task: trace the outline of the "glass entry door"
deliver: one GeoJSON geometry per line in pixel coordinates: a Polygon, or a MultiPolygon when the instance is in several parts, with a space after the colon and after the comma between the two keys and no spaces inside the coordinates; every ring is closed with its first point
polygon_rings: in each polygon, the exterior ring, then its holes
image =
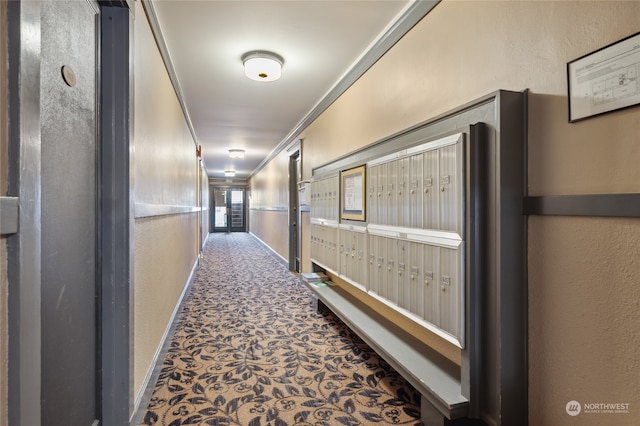
{"type": "Polygon", "coordinates": [[[214,232],[245,232],[245,208],[244,197],[245,191],[242,189],[214,189],[213,206],[213,210],[214,214],[212,216],[214,232]]]}

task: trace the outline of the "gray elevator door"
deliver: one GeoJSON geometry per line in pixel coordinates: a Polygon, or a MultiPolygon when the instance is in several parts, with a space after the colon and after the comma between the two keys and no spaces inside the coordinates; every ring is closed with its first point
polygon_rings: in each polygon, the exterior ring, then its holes
{"type": "Polygon", "coordinates": [[[96,300],[97,265],[96,256],[97,233],[96,160],[97,143],[96,130],[96,106],[97,8],[87,1],[43,1],[42,5],[41,36],[42,57],[41,68],[42,228],[42,287],[41,291],[42,337],[42,374],[41,379],[42,425],[91,425],[97,417],[96,390],[96,343],[97,339],[96,300]]]}

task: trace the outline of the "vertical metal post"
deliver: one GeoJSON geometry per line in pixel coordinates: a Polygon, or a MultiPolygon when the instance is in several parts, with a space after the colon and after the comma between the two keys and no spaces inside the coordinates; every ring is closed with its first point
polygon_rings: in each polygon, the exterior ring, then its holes
{"type": "Polygon", "coordinates": [[[20,231],[8,239],[9,316],[9,424],[16,426],[39,425],[41,421],[41,266],[41,146],[40,113],[40,25],[41,5],[39,1],[8,2],[9,73],[9,194],[18,197],[21,203],[19,214],[20,231]]]}
{"type": "Polygon", "coordinates": [[[101,115],[100,162],[101,198],[100,219],[101,237],[100,241],[101,307],[101,332],[100,341],[101,365],[101,388],[102,424],[107,425],[127,425],[132,414],[133,405],[131,341],[132,319],[130,311],[132,303],[131,290],[133,281],[132,240],[133,212],[130,137],[132,90],[131,83],[130,46],[131,11],[126,7],[103,7],[101,15],[102,34],[101,45],[101,115]]]}

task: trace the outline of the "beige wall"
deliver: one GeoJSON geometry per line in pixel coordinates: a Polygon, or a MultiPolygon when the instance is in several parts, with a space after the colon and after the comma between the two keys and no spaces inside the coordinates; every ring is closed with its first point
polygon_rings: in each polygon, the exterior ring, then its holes
{"type": "Polygon", "coordinates": [[[250,180],[251,201],[251,208],[278,208],[287,209],[289,204],[288,177],[289,158],[286,151],[283,151],[250,180]]]}
{"type": "Polygon", "coordinates": [[[283,211],[255,210],[251,209],[249,213],[250,232],[260,239],[284,259],[288,261],[289,249],[288,226],[288,212],[283,211]]]}
{"type": "Polygon", "coordinates": [[[289,193],[288,189],[289,181],[289,154],[284,150],[249,181],[251,199],[249,201],[249,219],[250,231],[268,245],[287,261],[289,256],[288,223],[289,193]]]}
{"type": "Polygon", "coordinates": [[[160,216],[136,220],[134,242],[135,251],[134,280],[135,284],[134,293],[134,395],[137,395],[150,368],[177,303],[192,270],[197,254],[194,242],[197,241],[197,214],[181,215],[160,216]]]}
{"type": "Polygon", "coordinates": [[[135,37],[135,159],[135,183],[136,203],[163,205],[196,206],[197,174],[196,148],[170,80],[140,2],[136,2],[135,37]]]}
{"type": "MultiPolygon", "coordinates": [[[[566,62],[639,31],[640,2],[542,2],[444,1],[419,23],[302,134],[304,178],[308,178],[315,167],[499,89],[518,90],[529,89],[528,195],[582,194],[617,192],[638,192],[640,179],[640,108],[629,109],[571,124],[567,123],[566,62]]],[[[632,425],[640,418],[640,341],[640,274],[638,255],[640,219],[530,217],[529,222],[529,417],[531,425],[603,424],[632,425]],[[617,402],[630,404],[630,414],[583,414],[575,418],[567,416],[564,405],[573,398],[583,403],[617,402]]]]}
{"type": "MultiPolygon", "coordinates": [[[[7,195],[7,163],[8,159],[7,96],[7,82],[8,78],[6,65],[7,61],[7,27],[6,2],[0,2],[0,196],[7,195]]],[[[8,421],[7,414],[7,398],[8,354],[7,301],[8,281],[6,273],[7,269],[6,244],[5,237],[0,236],[0,426],[6,426],[8,421]]]]}
{"type": "MultiPolygon", "coordinates": [[[[141,2],[136,2],[134,37],[135,118],[134,131],[134,188],[136,204],[197,207],[198,167],[194,143],[142,8],[141,2]]],[[[151,371],[153,359],[157,351],[198,255],[198,213],[186,213],[136,218],[134,233],[134,395],[139,397],[146,376],[151,371]]]]}

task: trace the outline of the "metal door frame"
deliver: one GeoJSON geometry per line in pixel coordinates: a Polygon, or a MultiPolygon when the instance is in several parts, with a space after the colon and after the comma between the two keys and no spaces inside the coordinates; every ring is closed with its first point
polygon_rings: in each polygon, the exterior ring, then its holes
{"type": "Polygon", "coordinates": [[[211,222],[211,232],[217,233],[228,232],[246,232],[247,226],[247,188],[243,187],[211,187],[211,196],[210,200],[211,210],[210,218],[211,222]],[[243,195],[243,226],[234,228],[232,225],[232,219],[231,215],[232,209],[232,201],[230,193],[226,198],[226,205],[228,216],[227,225],[224,227],[215,227],[215,221],[216,213],[215,209],[216,205],[215,200],[215,191],[225,191],[229,193],[233,191],[242,191],[243,195]]]}
{"type": "Polygon", "coordinates": [[[133,356],[133,290],[134,274],[133,241],[135,217],[134,178],[134,150],[130,148],[132,144],[133,102],[133,71],[130,48],[133,44],[133,9],[124,1],[104,2],[101,9],[102,26],[100,83],[101,87],[100,122],[100,175],[101,188],[100,229],[101,235],[99,247],[101,282],[101,331],[99,344],[100,350],[101,384],[99,397],[102,410],[102,425],[128,425],[134,413],[133,356]]]}
{"type": "Polygon", "coordinates": [[[301,180],[301,154],[299,148],[289,155],[289,257],[288,261],[289,265],[289,270],[293,271],[300,272],[301,256],[301,232],[300,228],[301,218],[299,202],[298,185],[298,181],[301,180]]]}
{"type": "MultiPolygon", "coordinates": [[[[102,2],[99,26],[103,25],[97,48],[101,58],[97,68],[97,93],[102,95],[97,101],[97,125],[101,132],[98,142],[99,168],[96,175],[102,189],[98,197],[100,204],[98,211],[98,262],[99,314],[97,368],[103,375],[97,374],[97,410],[103,424],[128,424],[132,409],[132,363],[130,339],[130,284],[133,280],[132,242],[133,206],[133,174],[130,169],[130,108],[132,100],[129,84],[132,79],[129,52],[132,18],[127,2],[102,2]]],[[[40,80],[41,52],[40,43],[41,3],[37,1],[7,3],[9,43],[8,56],[12,67],[9,71],[9,194],[20,200],[19,222],[21,230],[7,238],[8,252],[9,304],[12,308],[9,313],[9,423],[16,426],[41,424],[41,272],[41,164],[40,80]]]]}
{"type": "Polygon", "coordinates": [[[9,69],[9,194],[20,199],[19,220],[19,232],[8,238],[8,279],[9,283],[8,306],[13,307],[9,311],[9,352],[8,387],[9,424],[17,426],[37,425],[41,423],[41,294],[41,196],[40,70],[41,61],[40,28],[41,3],[36,1],[28,2],[8,2],[7,7],[9,69]],[[31,28],[30,35],[26,34],[27,28],[31,28]],[[20,259],[31,259],[27,263],[20,259]]]}

